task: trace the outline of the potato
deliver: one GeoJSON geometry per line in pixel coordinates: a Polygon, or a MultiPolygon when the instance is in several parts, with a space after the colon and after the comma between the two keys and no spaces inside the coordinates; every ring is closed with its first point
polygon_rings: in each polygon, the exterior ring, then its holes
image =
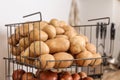
{"type": "Polygon", "coordinates": [[[48,46],[47,45],[47,44],[42,41],[36,41],[32,43],[31,43],[30,47],[30,51],[35,54],[33,54],[34,57],[34,55],[38,57],[39,56],[43,54],[49,54],[50,51],[48,46]]]}
{"type": "Polygon", "coordinates": [[[63,28],[58,27],[54,28],[56,29],[56,33],[57,35],[64,34],[64,32],[65,32],[63,28]]]}
{"type": "Polygon", "coordinates": [[[29,32],[33,30],[33,24],[31,23],[25,23],[22,25],[17,27],[15,31],[16,34],[21,34],[19,35],[26,37],[24,36],[28,36],[29,32]]]}
{"type": "Polygon", "coordinates": [[[65,27],[62,28],[66,31],[65,32],[64,35],[68,36],[69,39],[77,35],[77,33],[73,27],[69,26],[65,27]]]}
{"type": "Polygon", "coordinates": [[[63,27],[67,25],[64,21],[59,21],[59,27],[63,27]]]}
{"type": "Polygon", "coordinates": [[[75,31],[75,30],[72,26],[66,25],[62,27],[65,31],[75,31]]]}
{"type": "Polygon", "coordinates": [[[65,35],[68,36],[69,39],[77,35],[77,33],[73,31],[69,31],[65,32],[65,35]]]}
{"type": "Polygon", "coordinates": [[[30,47],[26,48],[23,52],[22,50],[21,56],[28,57],[36,57],[36,54],[30,51],[30,47]]]}
{"type": "Polygon", "coordinates": [[[81,59],[83,60],[78,60],[76,61],[77,65],[82,66],[87,66],[93,61],[91,59],[89,60],[84,60],[82,59],[92,58],[93,58],[93,54],[91,52],[87,51],[84,51],[80,53],[76,56],[76,59],[81,59]]]}
{"type": "Polygon", "coordinates": [[[35,29],[31,31],[30,34],[30,40],[31,42],[36,41],[41,41],[39,40],[44,41],[45,41],[49,38],[48,37],[47,33],[41,30],[35,29]]]}
{"type": "Polygon", "coordinates": [[[45,21],[41,21],[39,22],[35,22],[33,23],[34,27],[34,29],[41,29],[41,31],[44,27],[48,25],[49,24],[45,21]]]}
{"type": "Polygon", "coordinates": [[[74,59],[72,55],[66,52],[60,52],[56,53],[53,55],[56,61],[55,64],[55,68],[66,68],[70,66],[72,66],[70,65],[74,62],[72,61],[57,61],[60,60],[73,60],[74,59]]]}
{"type": "Polygon", "coordinates": [[[101,58],[99,59],[93,59],[91,63],[90,64],[90,65],[95,66],[100,65],[102,62],[102,58],[100,54],[99,53],[95,53],[94,55],[93,53],[93,58],[101,58]]]}
{"type": "Polygon", "coordinates": [[[27,48],[30,44],[31,43],[28,37],[23,37],[25,38],[20,39],[19,44],[20,47],[27,48]]]}
{"type": "Polygon", "coordinates": [[[88,37],[82,34],[77,35],[80,36],[84,38],[86,43],[88,43],[89,42],[88,37]]]}
{"type": "Polygon", "coordinates": [[[18,62],[24,63],[30,65],[34,65],[34,60],[28,59],[29,58],[24,58],[21,56],[17,56],[16,59],[18,62]]]}
{"type": "Polygon", "coordinates": [[[46,43],[50,49],[50,53],[52,54],[58,52],[64,52],[68,50],[70,46],[70,44],[69,40],[68,40],[64,38],[54,38],[56,39],[51,39],[46,41],[46,43]]]}
{"type": "Polygon", "coordinates": [[[50,24],[56,27],[59,27],[60,24],[58,20],[56,19],[51,19],[49,23],[50,24]]]}
{"type": "Polygon", "coordinates": [[[76,54],[80,53],[80,52],[85,50],[85,44],[86,46],[85,41],[85,39],[83,37],[79,36],[75,36],[71,38],[70,41],[71,47],[70,45],[70,50],[72,54],[76,54]]]}
{"type": "Polygon", "coordinates": [[[48,38],[51,39],[55,37],[56,35],[56,30],[52,25],[48,25],[44,27],[43,30],[45,32],[48,34],[48,38]]]}
{"type": "Polygon", "coordinates": [[[63,38],[67,39],[69,38],[65,35],[56,35],[56,38],[63,38]]]}
{"type": "Polygon", "coordinates": [[[23,50],[24,49],[18,46],[11,46],[10,49],[10,53],[15,56],[16,56],[20,55],[23,50]]]}
{"type": "Polygon", "coordinates": [[[19,43],[19,39],[21,38],[19,34],[12,34],[8,39],[8,44],[15,46],[19,43]]]}
{"type": "Polygon", "coordinates": [[[49,54],[45,54],[40,56],[39,55],[39,60],[36,60],[35,62],[35,66],[42,69],[48,69],[53,68],[55,64],[54,60],[55,60],[53,56],[54,55],[49,54]],[[54,61],[52,62],[48,61],[50,60],[54,61]]]}
{"type": "Polygon", "coordinates": [[[94,54],[96,52],[96,48],[94,44],[90,43],[87,43],[86,45],[86,49],[92,53],[94,54]]]}

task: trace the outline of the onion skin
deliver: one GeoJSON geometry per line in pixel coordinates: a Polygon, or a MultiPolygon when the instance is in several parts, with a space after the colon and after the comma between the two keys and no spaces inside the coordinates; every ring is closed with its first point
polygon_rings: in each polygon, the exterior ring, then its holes
{"type": "Polygon", "coordinates": [[[38,74],[36,74],[38,79],[41,80],[58,80],[58,76],[56,72],[53,72],[49,70],[45,71],[35,72],[38,74]]]}
{"type": "Polygon", "coordinates": [[[73,80],[73,79],[70,73],[68,72],[62,72],[60,73],[59,74],[59,80],[73,80]]]}
{"type": "Polygon", "coordinates": [[[15,80],[21,80],[22,76],[25,72],[24,70],[20,69],[16,70],[15,70],[12,75],[12,79],[15,80]]]}
{"type": "Polygon", "coordinates": [[[36,77],[35,76],[32,72],[31,72],[26,72],[22,77],[22,79],[20,80],[28,80],[36,77]]]}
{"type": "Polygon", "coordinates": [[[72,74],[72,76],[73,80],[80,80],[80,77],[78,73],[76,73],[72,74]]]}

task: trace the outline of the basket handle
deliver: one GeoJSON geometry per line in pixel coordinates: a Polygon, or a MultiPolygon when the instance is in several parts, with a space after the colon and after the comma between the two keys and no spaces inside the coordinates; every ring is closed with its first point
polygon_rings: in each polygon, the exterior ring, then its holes
{"type": "Polygon", "coordinates": [[[39,14],[39,18],[41,22],[42,20],[42,16],[41,12],[37,12],[23,16],[23,18],[29,17],[35,15],[39,14]]]}

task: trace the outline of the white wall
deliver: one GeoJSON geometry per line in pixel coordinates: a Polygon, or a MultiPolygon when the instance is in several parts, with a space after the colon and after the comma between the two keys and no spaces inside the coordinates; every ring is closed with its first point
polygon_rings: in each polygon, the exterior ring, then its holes
{"type": "Polygon", "coordinates": [[[114,55],[115,53],[114,57],[117,57],[119,52],[120,52],[120,47],[119,49],[120,41],[120,30],[119,32],[120,28],[120,0],[113,0],[113,21],[115,22],[116,30],[116,35],[115,46],[114,55]]]}
{"type": "MultiPolygon", "coordinates": [[[[4,77],[4,60],[2,58],[5,56],[7,56],[7,44],[5,43],[7,43],[6,39],[7,41],[6,34],[6,27],[4,25],[8,23],[21,22],[27,20],[29,19],[23,19],[22,16],[24,16],[24,15],[36,12],[41,11],[43,16],[43,20],[50,20],[51,18],[55,18],[67,21],[68,19],[69,9],[71,2],[71,0],[11,0],[13,1],[9,0],[0,0],[0,80],[5,80],[3,79],[4,77]]],[[[38,17],[37,15],[32,17],[33,19],[31,20],[35,20],[39,19],[39,15],[38,17]]]]}
{"type": "Polygon", "coordinates": [[[105,17],[107,16],[112,18],[112,9],[113,1],[111,0],[79,0],[80,6],[80,15],[81,23],[85,24],[84,23],[86,24],[88,19],[94,18],[105,17]]]}

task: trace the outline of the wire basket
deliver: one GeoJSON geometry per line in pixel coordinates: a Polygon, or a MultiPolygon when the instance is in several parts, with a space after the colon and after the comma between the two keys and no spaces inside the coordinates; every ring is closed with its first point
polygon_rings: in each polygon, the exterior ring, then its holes
{"type": "MultiPolygon", "coordinates": [[[[12,80],[12,74],[15,70],[22,69],[26,71],[27,72],[31,72],[35,74],[36,70],[47,70],[47,65],[49,65],[49,63],[56,62],[54,63],[58,62],[59,63],[57,67],[58,68],[48,68],[48,69],[59,72],[63,71],[67,71],[71,73],[77,73],[85,71],[84,72],[88,75],[94,78],[95,79],[101,80],[102,78],[103,70],[104,66],[103,66],[106,61],[107,57],[108,58],[105,54],[104,56],[104,52],[105,46],[104,48],[105,42],[103,42],[103,50],[102,57],[94,58],[82,58],[78,59],[60,60],[47,60],[45,65],[41,69],[41,66],[38,67],[38,66],[34,64],[34,61],[37,61],[39,66],[40,65],[42,64],[42,61],[37,58],[30,57],[30,55],[30,54],[28,55],[29,57],[25,56],[19,56],[19,61],[17,56],[23,51],[25,51],[26,47],[30,46],[30,45],[29,41],[27,45],[25,44],[27,43],[24,39],[23,41],[24,45],[23,49],[22,49],[18,47],[19,45],[16,46],[16,44],[18,44],[20,39],[21,39],[19,26],[23,26],[23,29],[21,33],[24,35],[21,37],[30,36],[30,35],[25,33],[24,26],[28,25],[27,30],[28,34],[30,30],[30,25],[31,23],[34,27],[37,22],[39,26],[38,27],[40,28],[40,23],[42,20],[42,16],[40,12],[36,12],[38,13],[34,13],[23,17],[27,17],[38,14],[40,15],[40,20],[38,21],[32,21],[24,23],[20,23],[8,24],[4,25],[7,27],[7,37],[9,41],[9,37],[12,36],[11,40],[8,43],[8,53],[8,57],[4,57],[5,63],[5,80],[12,80]],[[87,60],[94,60],[93,64],[92,64],[85,66],[81,66],[76,64],[77,61],[82,61],[82,65],[84,65],[85,64],[87,60]],[[63,62],[70,62],[72,61],[74,63],[70,65],[71,66],[64,68],[66,67],[60,67],[61,64],[63,64],[63,62]],[[103,62],[95,67],[93,67],[99,58],[100,61],[100,59],[104,61],[103,62]],[[18,34],[16,34],[16,29],[18,29],[18,34]],[[14,51],[15,56],[11,53],[14,51]],[[10,44],[11,42],[11,45],[9,45],[10,44]],[[31,61],[28,61],[29,60],[31,61]]],[[[99,47],[99,41],[100,37],[99,36],[100,31],[99,27],[103,24],[95,24],[91,25],[81,25],[73,26],[76,28],[79,33],[84,33],[84,35],[88,36],[90,40],[90,42],[96,44],[97,51],[98,53],[99,47]]],[[[102,25],[106,26],[109,25],[110,21],[110,19],[109,17],[105,17],[105,18],[92,19],[88,21],[105,20],[103,19],[108,20],[108,23],[102,25]]],[[[104,37],[103,39],[105,40],[105,37],[101,33],[101,37],[104,37]]],[[[28,37],[28,42],[30,39],[30,37],[28,37]]],[[[30,52],[30,49],[27,50],[30,52]]],[[[39,45],[41,46],[41,42],[39,45]]],[[[33,34],[34,36],[34,31],[33,34]]],[[[105,33],[104,35],[106,36],[105,33]]],[[[26,80],[28,80],[27,78],[26,80]]]]}

